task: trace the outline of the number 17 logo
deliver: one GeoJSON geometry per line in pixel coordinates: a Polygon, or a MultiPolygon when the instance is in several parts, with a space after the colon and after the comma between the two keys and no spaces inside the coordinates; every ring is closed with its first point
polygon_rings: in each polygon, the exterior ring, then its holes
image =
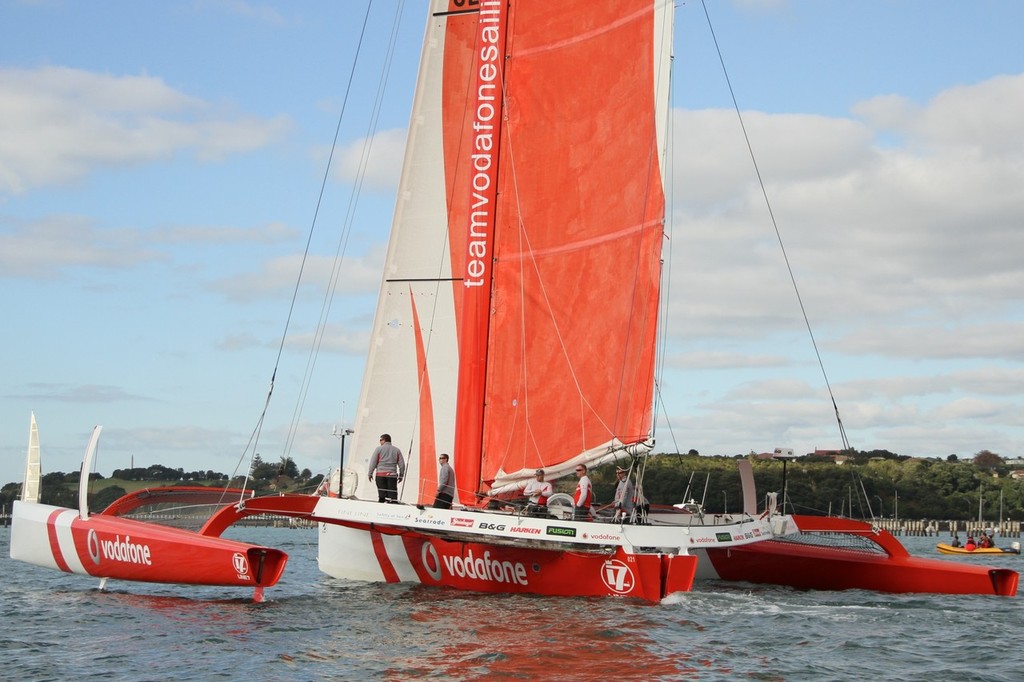
{"type": "Polygon", "coordinates": [[[603,565],[601,569],[601,576],[604,583],[611,591],[620,594],[626,594],[632,591],[635,580],[631,569],[623,562],[619,560],[608,560],[603,565]]]}

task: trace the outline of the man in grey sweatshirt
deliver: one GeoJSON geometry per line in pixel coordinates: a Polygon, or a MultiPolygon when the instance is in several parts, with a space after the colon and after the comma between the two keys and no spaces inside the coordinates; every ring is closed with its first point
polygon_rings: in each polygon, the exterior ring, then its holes
{"type": "Polygon", "coordinates": [[[380,444],[374,451],[371,456],[368,467],[368,474],[369,480],[373,481],[376,471],[376,482],[378,490],[379,502],[392,501],[398,500],[398,484],[402,482],[405,475],[406,467],[405,461],[400,449],[391,443],[391,436],[383,433],[380,438],[380,444]]]}

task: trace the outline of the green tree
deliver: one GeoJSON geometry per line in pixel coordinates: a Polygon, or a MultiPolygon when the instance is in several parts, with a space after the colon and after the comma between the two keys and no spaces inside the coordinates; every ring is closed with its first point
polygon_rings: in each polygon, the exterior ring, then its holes
{"type": "Polygon", "coordinates": [[[116,485],[112,485],[103,488],[89,499],[89,505],[90,511],[98,513],[105,509],[112,503],[126,494],[126,490],[122,487],[116,485]]]}

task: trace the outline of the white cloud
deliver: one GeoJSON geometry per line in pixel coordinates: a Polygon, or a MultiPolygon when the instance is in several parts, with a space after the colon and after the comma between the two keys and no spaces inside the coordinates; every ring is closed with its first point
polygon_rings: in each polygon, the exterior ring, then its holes
{"type": "MultiPolygon", "coordinates": [[[[258,301],[272,294],[291,293],[301,268],[304,285],[318,292],[324,291],[330,281],[336,265],[334,257],[310,256],[303,265],[301,254],[268,259],[261,264],[258,270],[218,280],[210,287],[237,302],[249,302],[258,301]]],[[[336,293],[342,295],[375,294],[380,286],[381,263],[374,261],[375,256],[371,255],[371,259],[347,257],[337,266],[342,270],[336,293]]]]}
{"type": "Polygon", "coordinates": [[[353,141],[341,150],[335,159],[334,177],[348,183],[360,183],[364,189],[393,192],[397,188],[405,151],[407,132],[403,129],[392,129],[377,132],[372,138],[360,138],[353,141]]]}
{"type": "MultiPolygon", "coordinates": [[[[924,321],[933,333],[940,323],[959,339],[970,338],[977,353],[1005,352],[1016,326],[1000,323],[994,332],[1000,343],[971,330],[978,312],[1021,311],[1024,280],[1019,254],[1024,252],[1024,230],[1019,229],[1019,216],[1024,215],[1024,193],[1019,190],[1020,168],[1024,167],[1022,136],[1009,135],[1002,103],[1024,99],[1023,78],[995,78],[963,92],[943,93],[911,116],[879,115],[879,100],[858,110],[875,108],[864,122],[813,117],[747,115],[752,141],[796,279],[814,327],[859,325],[859,335],[890,334],[893,322],[924,321]],[[988,111],[995,111],[993,126],[1004,134],[1005,144],[977,143],[988,111]],[[894,148],[880,141],[890,131],[876,126],[882,118],[914,141],[894,148]],[[974,119],[950,102],[961,99],[974,102],[974,119]],[[907,120],[928,121],[911,130],[907,120]]],[[[769,215],[742,146],[733,111],[679,112],[677,125],[698,125],[711,132],[676,149],[676,203],[674,209],[672,318],[690,338],[765,336],[790,328],[799,311],[769,215]],[[747,167],[745,178],[734,169],[747,167]]],[[[871,351],[885,352],[881,341],[871,351]]]]}
{"type": "Polygon", "coordinates": [[[21,221],[12,219],[0,220],[0,272],[5,277],[17,277],[33,279],[51,279],[67,268],[87,266],[114,269],[130,268],[146,262],[167,260],[167,256],[143,241],[140,232],[126,229],[98,230],[89,219],[78,216],[56,215],[30,221],[21,221]]]}
{"type": "Polygon", "coordinates": [[[45,67],[34,69],[0,68],[0,120],[5,121],[0,131],[0,193],[20,195],[34,188],[80,182],[99,167],[127,167],[169,158],[188,150],[201,160],[221,159],[230,154],[258,149],[282,137],[292,127],[288,118],[280,116],[267,120],[225,114],[196,99],[167,86],[161,79],[147,76],[115,76],[62,67],[45,67]]]}

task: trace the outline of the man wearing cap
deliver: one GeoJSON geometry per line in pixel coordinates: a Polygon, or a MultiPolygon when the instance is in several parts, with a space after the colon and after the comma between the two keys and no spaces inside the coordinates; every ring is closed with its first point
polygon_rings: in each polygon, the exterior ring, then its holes
{"type": "Polygon", "coordinates": [[[615,512],[615,518],[619,519],[623,518],[628,519],[632,514],[634,506],[634,487],[628,476],[628,470],[618,467],[616,468],[617,484],[613,501],[615,512]]]}
{"type": "Polygon", "coordinates": [[[549,497],[553,494],[553,485],[545,480],[545,473],[543,469],[536,469],[534,480],[527,482],[523,489],[522,494],[529,498],[528,512],[533,511],[537,508],[545,506],[549,497]]]}

